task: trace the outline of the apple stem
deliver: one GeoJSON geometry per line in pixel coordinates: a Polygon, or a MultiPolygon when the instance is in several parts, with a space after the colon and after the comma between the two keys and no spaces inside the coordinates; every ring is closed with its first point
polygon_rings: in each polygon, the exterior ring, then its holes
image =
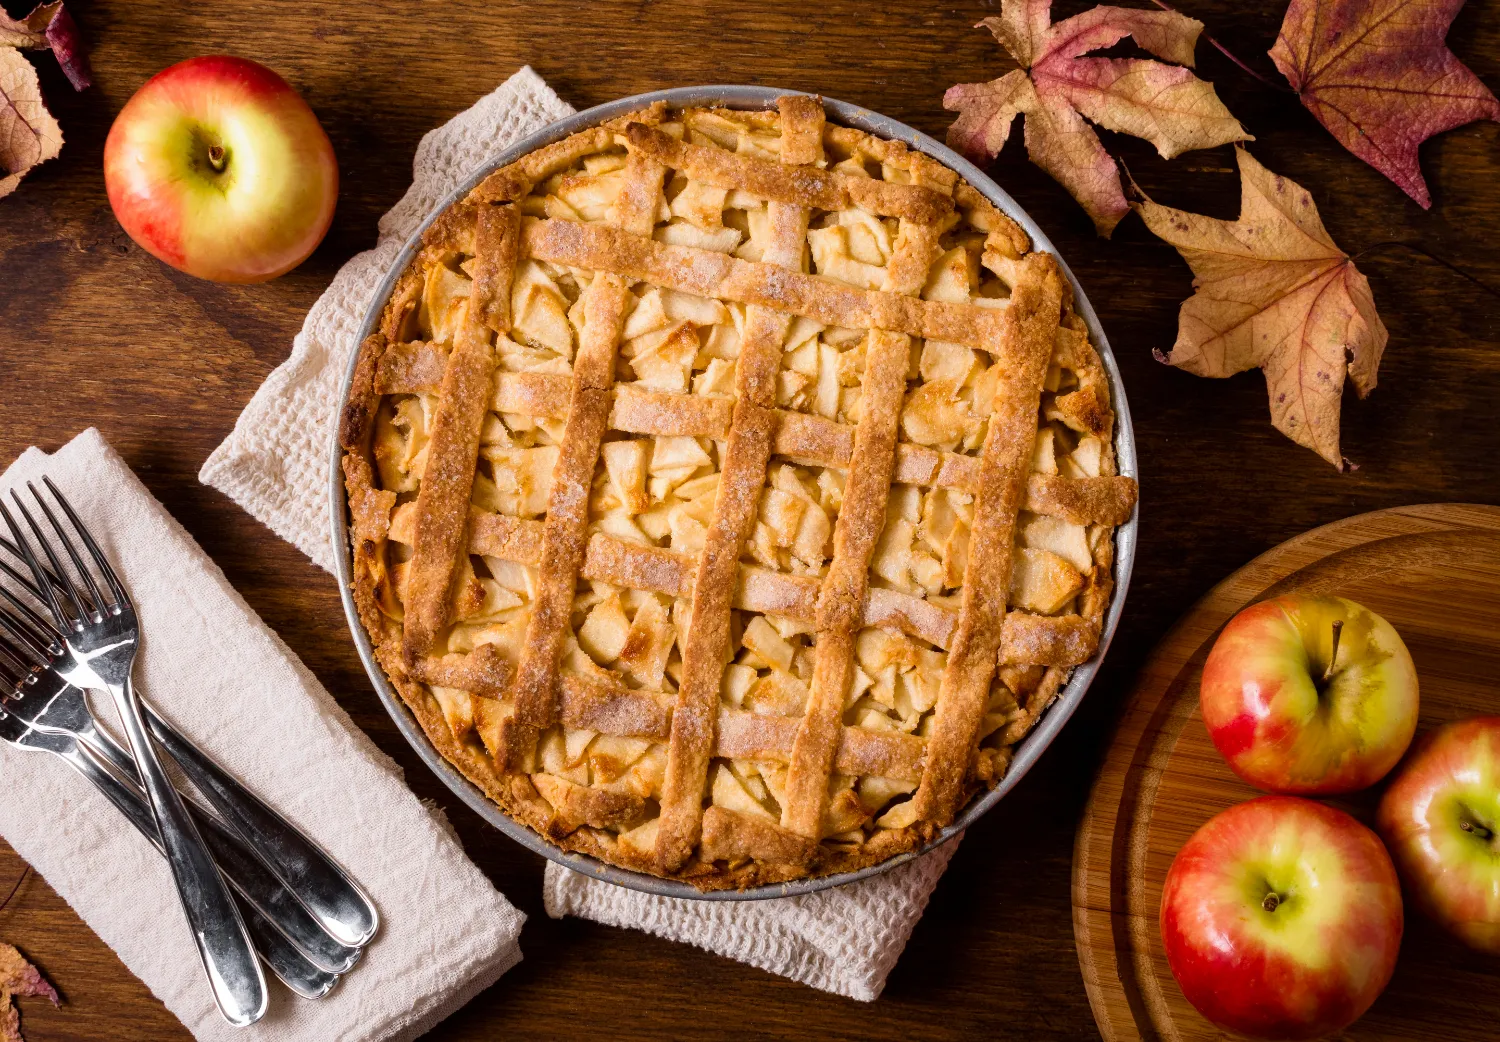
{"type": "Polygon", "coordinates": [[[1460,828],[1464,831],[1477,834],[1483,839],[1487,839],[1491,838],[1493,834],[1491,830],[1482,826],[1477,825],[1468,821],[1460,821],[1460,828]]]}
{"type": "Polygon", "coordinates": [[[1274,912],[1278,908],[1281,899],[1278,894],[1272,892],[1267,894],[1263,900],[1262,905],[1263,909],[1268,912],[1274,912]]]}
{"type": "Polygon", "coordinates": [[[210,146],[208,150],[208,157],[209,163],[215,172],[223,172],[226,162],[226,153],[222,146],[216,144],[210,146]]]}
{"type": "Polygon", "coordinates": [[[1329,660],[1322,676],[1322,680],[1325,684],[1332,678],[1335,668],[1342,630],[1345,623],[1341,620],[1337,620],[1332,623],[1332,648],[1329,660]]]}

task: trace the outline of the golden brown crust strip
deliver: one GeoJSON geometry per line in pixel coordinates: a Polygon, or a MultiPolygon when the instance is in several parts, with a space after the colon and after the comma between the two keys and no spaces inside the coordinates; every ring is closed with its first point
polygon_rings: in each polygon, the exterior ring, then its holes
{"type": "Polygon", "coordinates": [[[629,827],[644,817],[646,806],[642,798],[633,794],[595,789],[544,773],[532,775],[531,780],[540,794],[552,808],[552,814],[544,830],[547,836],[555,841],[564,838],[585,825],[600,829],[620,829],[629,827]]]}
{"type": "Polygon", "coordinates": [[[920,638],[941,648],[947,648],[951,642],[958,618],[957,613],[921,598],[874,586],[867,591],[863,608],[862,625],[890,627],[920,638]]]}
{"type": "Polygon", "coordinates": [[[661,548],[631,543],[597,532],[590,539],[581,572],[583,578],[628,588],[663,593],[676,597],[691,596],[697,561],[691,556],[661,548]]]}
{"type": "Polygon", "coordinates": [[[1004,621],[1000,658],[1000,664],[1031,664],[1051,666],[1069,666],[1082,664],[1092,657],[1097,646],[1100,630],[1099,620],[1088,615],[1075,614],[1057,617],[1038,616],[1020,611],[1009,611],[1004,621]]]}
{"type": "Polygon", "coordinates": [[[876,330],[869,333],[861,399],[862,421],[856,430],[844,498],[834,532],[834,555],[820,590],[816,623],[817,637],[813,681],[786,780],[782,827],[812,839],[821,839],[829,776],[840,733],[840,721],[853,668],[855,631],[863,615],[870,560],[883,527],[910,351],[910,337],[876,330]]]}
{"type": "Polygon", "coordinates": [[[741,565],[733,604],[735,608],[802,620],[810,623],[815,620],[817,599],[820,583],[816,578],[779,573],[753,565],[741,565]]]}
{"type": "Polygon", "coordinates": [[[411,663],[407,669],[411,676],[425,683],[464,690],[477,695],[492,698],[500,698],[508,691],[515,673],[497,647],[491,644],[481,644],[470,653],[428,657],[411,663]]]}
{"type": "Polygon", "coordinates": [[[694,395],[644,391],[626,385],[616,388],[609,427],[625,432],[657,435],[723,438],[730,430],[733,406],[732,400],[694,395]]]}
{"type": "Polygon", "coordinates": [[[478,208],[475,233],[476,265],[471,291],[471,307],[477,307],[478,318],[491,329],[500,334],[511,328],[511,279],[517,264],[519,241],[512,224],[517,218],[511,207],[483,205],[478,208]]]}
{"type": "MultiPolygon", "coordinates": [[[[727,399],[641,390],[627,385],[616,388],[609,427],[631,433],[722,438],[729,432],[733,403],[727,399]]],[[[1137,483],[1133,478],[1112,476],[1074,478],[1056,475],[1031,474],[1024,507],[1031,512],[1064,518],[1075,523],[1117,526],[1129,519],[1137,497],[1137,483]]],[[[850,467],[856,426],[783,408],[778,411],[772,450],[777,454],[823,466],[850,467]]],[[[975,492],[980,484],[981,459],[907,443],[897,444],[892,482],[975,492]]],[[[499,373],[493,409],[554,419],[567,416],[569,378],[553,374],[499,373]]],[[[435,345],[416,343],[386,347],[375,376],[377,393],[420,393],[431,389],[421,383],[447,353],[435,345]]]]}
{"type": "Polygon", "coordinates": [[[360,346],[348,400],[340,418],[339,436],[341,446],[349,453],[367,453],[372,431],[372,421],[379,397],[384,393],[378,385],[379,373],[390,347],[385,336],[378,332],[370,335],[360,346]]]}
{"type": "Polygon", "coordinates": [[[781,126],[781,164],[793,166],[813,166],[823,158],[822,134],[825,118],[821,98],[810,95],[788,95],[778,99],[778,113],[781,126]]]}
{"type": "Polygon", "coordinates": [[[381,355],[374,376],[374,389],[377,394],[431,394],[439,392],[451,349],[443,345],[416,341],[403,344],[390,344],[381,355]]]}
{"type": "MultiPolygon", "coordinates": [[[[417,502],[413,554],[409,569],[403,639],[404,652],[409,661],[425,656],[448,621],[450,587],[455,568],[467,545],[466,531],[481,428],[491,394],[494,359],[491,334],[472,309],[468,307],[445,372],[417,502]]],[[[496,208],[498,234],[515,239],[519,233],[519,216],[512,207],[496,208]]],[[[510,268],[497,276],[496,291],[509,294],[510,268]]],[[[515,249],[502,243],[495,247],[503,253],[515,249]]]]}
{"type": "Polygon", "coordinates": [[[874,331],[870,332],[861,399],[862,422],[856,429],[846,488],[834,535],[834,555],[820,592],[817,623],[820,634],[842,629],[850,632],[859,622],[868,580],[869,561],[883,527],[911,342],[903,335],[874,331]]]}
{"type": "MultiPolygon", "coordinates": [[[[1001,662],[1064,666],[1082,664],[1092,656],[1099,630],[1097,617],[1108,600],[1108,588],[1097,592],[1106,579],[1093,581],[1084,594],[1091,606],[1084,614],[1041,616],[1018,610],[1007,613],[1002,634],[1001,662]]],[[[680,552],[634,544],[598,532],[590,538],[580,573],[583,578],[679,597],[691,596],[696,570],[696,559],[680,552]]],[[[774,572],[752,565],[741,565],[732,607],[814,623],[820,583],[815,578],[774,572]]],[[[921,598],[878,587],[867,590],[860,625],[891,627],[944,649],[951,645],[958,614],[921,598]]],[[[534,566],[542,560],[543,523],[476,511],[472,512],[470,552],[534,566]]],[[[411,532],[400,524],[392,524],[389,535],[395,541],[410,544],[411,532]]]]}
{"type": "MultiPolygon", "coordinates": [[[[612,429],[633,433],[674,436],[680,435],[722,438],[729,432],[733,403],[731,399],[645,390],[628,385],[616,387],[609,423],[612,429]]],[[[570,377],[557,374],[533,373],[498,373],[494,407],[496,411],[549,418],[564,418],[567,414],[571,382],[570,377]]]]}
{"type": "Polygon", "coordinates": [[[820,465],[847,468],[853,453],[855,427],[816,415],[789,410],[779,410],[774,450],[778,454],[820,465]]]}
{"type": "Polygon", "coordinates": [[[497,374],[495,393],[491,408],[498,412],[559,419],[567,417],[570,402],[572,381],[570,377],[551,374],[502,372],[497,374]]]}
{"type": "Polygon", "coordinates": [[[937,699],[923,779],[914,798],[919,819],[941,826],[951,821],[963,794],[966,773],[1001,645],[1013,562],[1014,530],[1026,487],[1042,387],[1061,310],[1062,288],[1055,260],[1049,255],[1031,255],[1013,297],[1013,310],[1019,318],[1015,336],[1001,346],[1001,364],[1006,366],[990,420],[982,455],[984,473],[975,503],[970,560],[965,573],[962,606],[937,699]]]}
{"type": "Polygon", "coordinates": [[[1029,477],[1025,507],[1035,513],[1060,517],[1077,524],[1098,524],[1117,526],[1130,519],[1137,499],[1137,482],[1130,477],[1107,476],[1084,478],[1067,478],[1049,475],[1034,474],[1029,477]]]}
{"type": "MultiPolygon", "coordinates": [[[[782,827],[815,840],[822,839],[829,780],[840,735],[840,722],[853,669],[855,633],[864,613],[870,560],[885,521],[911,346],[910,336],[873,329],[868,335],[866,369],[861,382],[861,421],[854,432],[845,494],[834,534],[834,555],[820,592],[817,622],[817,648],[811,690],[786,779],[782,827]]],[[[932,223],[903,219],[886,274],[885,290],[912,297],[921,292],[931,260],[938,254],[937,231],[932,223]]],[[[912,168],[917,182],[927,167],[919,163],[912,168]]]]}
{"type": "Polygon", "coordinates": [[[471,511],[469,551],[473,553],[534,566],[540,562],[543,552],[544,523],[524,520],[505,515],[486,512],[473,507],[471,511]]]}
{"type": "MultiPolygon", "coordinates": [[[[628,156],[623,190],[616,205],[615,218],[620,229],[631,235],[649,237],[652,233],[666,168],[655,159],[633,150],[628,156]]],[[[644,126],[637,122],[630,126],[644,126]]]]}
{"type": "Polygon", "coordinates": [[[494,361],[491,346],[480,339],[457,347],[451,357],[433,424],[428,456],[417,501],[412,558],[408,574],[403,641],[408,658],[426,655],[438,634],[448,623],[450,587],[457,560],[467,543],[465,530],[479,444],[479,438],[494,361]]]}
{"type": "MultiPolygon", "coordinates": [[[[920,781],[925,758],[926,742],[920,737],[894,731],[882,732],[846,725],[840,729],[834,763],[836,772],[852,776],[882,776],[915,783],[920,781]]],[[[718,739],[716,755],[729,758],[788,762],[800,727],[798,718],[758,714],[742,710],[721,709],[718,719],[718,739]]]]}
{"type": "Polygon", "coordinates": [[[784,762],[789,758],[799,725],[798,718],[754,713],[746,711],[721,708],[718,717],[717,753],[721,756],[737,759],[768,760],[784,762]]]}
{"type": "MultiPolygon", "coordinates": [[[[685,863],[698,843],[701,828],[702,800],[714,738],[714,728],[723,669],[730,653],[730,612],[739,574],[738,558],[753,526],[761,486],[769,459],[774,411],[742,398],[736,401],[734,421],[703,553],[699,557],[686,647],[683,652],[683,674],[669,744],[656,853],[662,869],[672,872],[685,863]]],[[[739,369],[742,375],[757,366],[757,358],[778,353],[789,321],[762,308],[748,315],[739,369]]]]}
{"type": "Polygon", "coordinates": [[[976,228],[987,233],[984,250],[1011,259],[1017,259],[1031,251],[1032,245],[1028,236],[1015,221],[998,209],[976,189],[966,183],[960,182],[955,186],[954,195],[956,205],[967,214],[970,221],[976,228]]]}
{"type": "MultiPolygon", "coordinates": [[[[628,542],[597,533],[590,540],[580,573],[583,578],[675,596],[690,596],[695,573],[694,558],[678,552],[628,542]]],[[[1081,615],[1041,616],[1018,610],[1007,612],[1002,635],[1001,662],[1064,666],[1081,664],[1090,658],[1097,641],[1098,623],[1093,608],[1081,615]]],[[[815,578],[777,573],[751,565],[741,565],[733,607],[815,623],[819,583],[815,578]]],[[[946,649],[951,644],[958,614],[923,599],[883,588],[870,588],[865,595],[861,626],[887,626],[946,649]]],[[[535,566],[542,558],[542,523],[474,511],[471,523],[471,552],[535,566]]],[[[1101,609],[1108,599],[1107,586],[1101,596],[1096,592],[1106,578],[1093,581],[1085,595],[1101,609]]],[[[392,527],[391,538],[405,542],[409,534],[392,527]]]]}
{"type": "Polygon", "coordinates": [[[487,176],[466,198],[467,203],[515,202],[528,195],[537,183],[567,168],[585,156],[608,149],[626,125],[634,121],[654,126],[660,123],[666,111],[665,104],[658,102],[648,107],[574,134],[528,154],[487,176]]]}
{"type": "Polygon", "coordinates": [[[578,574],[585,552],[589,493],[609,412],[615,353],[624,320],[627,290],[619,276],[598,274],[585,292],[583,333],[575,362],[572,401],[550,492],[536,595],[528,624],[515,686],[516,712],[505,736],[505,770],[523,770],[532,758],[538,732],[556,722],[558,662],[569,623],[578,574]]]}
{"type": "Polygon", "coordinates": [[[816,852],[815,842],[785,830],[769,819],[742,814],[716,806],[711,806],[702,813],[700,858],[705,861],[732,860],[751,858],[772,862],[805,861],[816,852]]]}
{"type": "Polygon", "coordinates": [[[377,489],[369,457],[374,414],[380,398],[374,387],[375,375],[387,346],[385,335],[375,332],[360,347],[348,401],[340,418],[339,439],[345,453],[342,463],[352,522],[351,540],[354,581],[352,585],[357,611],[372,639],[379,643],[386,631],[386,620],[379,606],[377,591],[387,574],[384,548],[389,532],[389,520],[397,498],[393,492],[377,489]]]}
{"type": "MultiPolygon", "coordinates": [[[[585,290],[583,330],[574,363],[571,402],[549,498],[536,596],[528,625],[515,686],[516,713],[505,733],[505,767],[518,771],[532,759],[538,732],[556,722],[558,715],[558,663],[569,624],[579,571],[585,557],[589,494],[611,408],[616,354],[625,317],[628,289],[620,276],[600,271],[585,290]]],[[[651,159],[631,156],[627,163],[624,188],[614,215],[628,234],[648,234],[654,220],[665,170],[651,159]]]]}
{"type": "Polygon", "coordinates": [[[877,776],[912,782],[920,782],[926,757],[927,741],[917,736],[894,732],[880,732],[858,727],[843,727],[833,767],[838,773],[851,776],[877,776]]]}
{"type": "Polygon", "coordinates": [[[878,215],[910,219],[926,224],[936,223],[953,210],[951,198],[920,185],[895,183],[789,164],[786,154],[779,162],[733,153],[720,148],[684,143],[656,129],[637,123],[627,126],[625,133],[631,148],[686,174],[690,179],[718,188],[743,190],[760,198],[797,206],[837,211],[856,207],[878,215]]]}
{"type": "Polygon", "coordinates": [[[561,676],[561,721],[570,729],[589,730],[611,735],[666,739],[670,730],[671,707],[665,696],[648,692],[632,691],[622,685],[607,685],[565,671],[561,676]]]}
{"type": "Polygon", "coordinates": [[[544,261],[616,273],[705,297],[761,305],[831,325],[860,329],[877,328],[917,336],[951,341],[986,350],[1003,341],[1006,329],[1015,324],[1010,307],[990,308],[967,304],[927,301],[884,291],[865,291],[813,275],[743,260],[705,249],[671,245],[627,235],[610,226],[555,219],[525,221],[522,238],[524,255],[544,261]]]}
{"type": "MultiPolygon", "coordinates": [[[[655,855],[660,868],[672,872],[686,863],[699,843],[703,826],[703,794],[713,751],[723,669],[730,656],[730,614],[739,578],[739,557],[753,527],[769,461],[775,425],[775,381],[790,315],[753,305],[747,309],[741,352],[736,369],[736,402],[713,511],[694,583],[688,637],[683,653],[683,672],[672,724],[655,855]]],[[[769,273],[788,275],[793,264],[800,267],[808,217],[805,207],[772,203],[772,243],[767,255],[778,262],[759,266],[769,273]]],[[[814,152],[807,142],[821,139],[823,113],[787,98],[782,110],[782,139],[790,144],[789,156],[803,159],[814,152]]],[[[648,240],[632,240],[648,252],[657,244],[648,240]]],[[[780,201],[794,205],[796,198],[780,201]]]]}

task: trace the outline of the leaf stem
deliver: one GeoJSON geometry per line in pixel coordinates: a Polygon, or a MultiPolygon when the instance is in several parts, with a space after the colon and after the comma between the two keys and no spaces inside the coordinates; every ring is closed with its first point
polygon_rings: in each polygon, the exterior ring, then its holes
{"type": "Polygon", "coordinates": [[[1417,245],[1403,241],[1387,240],[1365,247],[1349,259],[1353,262],[1377,250],[1389,247],[1401,247],[1422,255],[1446,268],[1482,289],[1493,296],[1500,297],[1500,291],[1451,262],[1417,245]]]}
{"type": "Polygon", "coordinates": [[[1326,685],[1332,678],[1337,660],[1341,634],[1344,624],[1343,620],[1337,620],[1332,623],[1332,648],[1328,662],[1321,678],[1321,682],[1326,685]]]}
{"type": "Polygon", "coordinates": [[[29,876],[31,869],[30,865],[26,864],[21,875],[5,898],[3,902],[0,902],[0,911],[4,911],[9,905],[11,901],[29,876]]]}
{"type": "MultiPolygon", "coordinates": [[[[1203,37],[1216,49],[1243,71],[1264,85],[1274,90],[1285,93],[1297,93],[1291,87],[1275,82],[1252,68],[1216,40],[1211,34],[1204,32],[1203,37]]],[[[1152,0],[1158,7],[1169,12],[1178,13],[1175,8],[1170,6],[1162,0],[1152,0]]]]}

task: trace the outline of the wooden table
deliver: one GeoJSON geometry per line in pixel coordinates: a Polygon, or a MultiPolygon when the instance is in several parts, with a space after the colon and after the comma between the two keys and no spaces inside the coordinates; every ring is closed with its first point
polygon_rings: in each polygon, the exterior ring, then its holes
{"type": "MultiPolygon", "coordinates": [[[[997,77],[1010,66],[986,33],[968,28],[998,3],[722,3],[591,2],[337,3],[69,0],[92,50],[97,86],[74,96],[49,58],[40,58],[43,84],[68,143],[0,206],[0,463],[34,443],[50,451],[94,424],[373,739],[405,768],[414,791],[446,808],[470,855],[527,915],[523,963],[430,1036],[443,1039],[579,1037],[586,1030],[626,1038],[789,1035],[836,1038],[1091,1038],[1095,1030],[1077,966],[1069,908],[1069,866],[1075,822],[1126,685],[1158,636],[1205,589],[1256,554],[1310,527],[1378,507],[1438,500],[1500,502],[1500,346],[1491,294],[1411,251],[1385,246],[1360,259],[1391,337],[1378,391],[1366,402],[1346,401],[1344,450],[1361,468],[1344,476],[1272,429],[1260,376],[1210,383],[1154,362],[1150,349],[1170,347],[1191,276],[1176,254],[1128,217],[1111,241],[1096,240],[1085,214],[1012,143],[993,171],[1056,241],[1100,312],[1129,389],[1142,469],[1142,537],[1126,615],[1107,662],[1078,716],[1015,792],[970,832],[877,1004],[855,1004],[644,933],[546,918],[538,892],[543,862],[488,827],[452,797],[407,747],[372,692],[348,636],[334,581],[195,476],[268,372],[285,358],[304,314],[345,260],[373,244],[377,218],[403,194],[420,135],[468,106],[526,62],[578,108],[664,86],[740,81],[812,90],[865,105],[941,137],[950,119],[940,102],[948,84],[997,77]],[[202,282],[167,268],[133,245],[114,220],[103,193],[100,153],[112,117],[151,73],[192,55],[225,51],[267,62],[301,90],[327,127],[341,161],[342,197],[330,236],[303,267],[268,285],[242,288],[202,282]]],[[[1311,191],[1334,238],[1351,254],[1387,240],[1415,243],[1500,288],[1500,192],[1495,179],[1500,127],[1479,123],[1445,135],[1422,150],[1436,205],[1429,213],[1340,147],[1295,101],[1252,80],[1202,43],[1198,69],[1256,137],[1255,156],[1311,191]]],[[[59,1012],[28,1001],[23,1016],[29,1039],[177,1039],[187,1034],[41,880],[31,877],[0,917],[0,936],[27,951],[67,997],[59,1012]]],[[[1238,185],[1228,147],[1162,162],[1144,142],[1105,133],[1106,144],[1158,201],[1226,218],[1238,212],[1238,185]]],[[[1285,5],[1183,0],[1178,4],[1262,72],[1285,5]]],[[[1458,55],[1491,86],[1500,88],[1500,5],[1469,4],[1450,35],[1458,55]]],[[[18,858],[0,844],[0,896],[22,870],[18,858]]],[[[1059,0],[1060,17],[1089,5],[1059,0]]]]}

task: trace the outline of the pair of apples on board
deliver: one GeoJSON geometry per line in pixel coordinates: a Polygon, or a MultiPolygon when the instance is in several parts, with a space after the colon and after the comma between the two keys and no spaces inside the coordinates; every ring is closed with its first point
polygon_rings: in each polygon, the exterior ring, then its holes
{"type": "Polygon", "coordinates": [[[1201,711],[1215,746],[1241,778],[1272,794],[1226,809],[1191,836],[1171,864],[1162,893],[1161,932],[1170,969],[1189,1001],[1214,1024],[1252,1037],[1283,1040],[1316,1038],[1346,1028],[1367,1010],[1391,978],[1403,931],[1402,878],[1413,901],[1463,941],[1482,952],[1500,951],[1500,717],[1481,717],[1450,724],[1426,739],[1405,762],[1381,797],[1376,817],[1378,835],[1339,809],[1301,797],[1351,793],[1379,782],[1403,759],[1416,731],[1419,703],[1418,680],[1410,654],[1394,628],[1379,615],[1345,598],[1289,595],[1251,605],[1227,623],[1205,662],[1200,687],[1201,711]]]}

